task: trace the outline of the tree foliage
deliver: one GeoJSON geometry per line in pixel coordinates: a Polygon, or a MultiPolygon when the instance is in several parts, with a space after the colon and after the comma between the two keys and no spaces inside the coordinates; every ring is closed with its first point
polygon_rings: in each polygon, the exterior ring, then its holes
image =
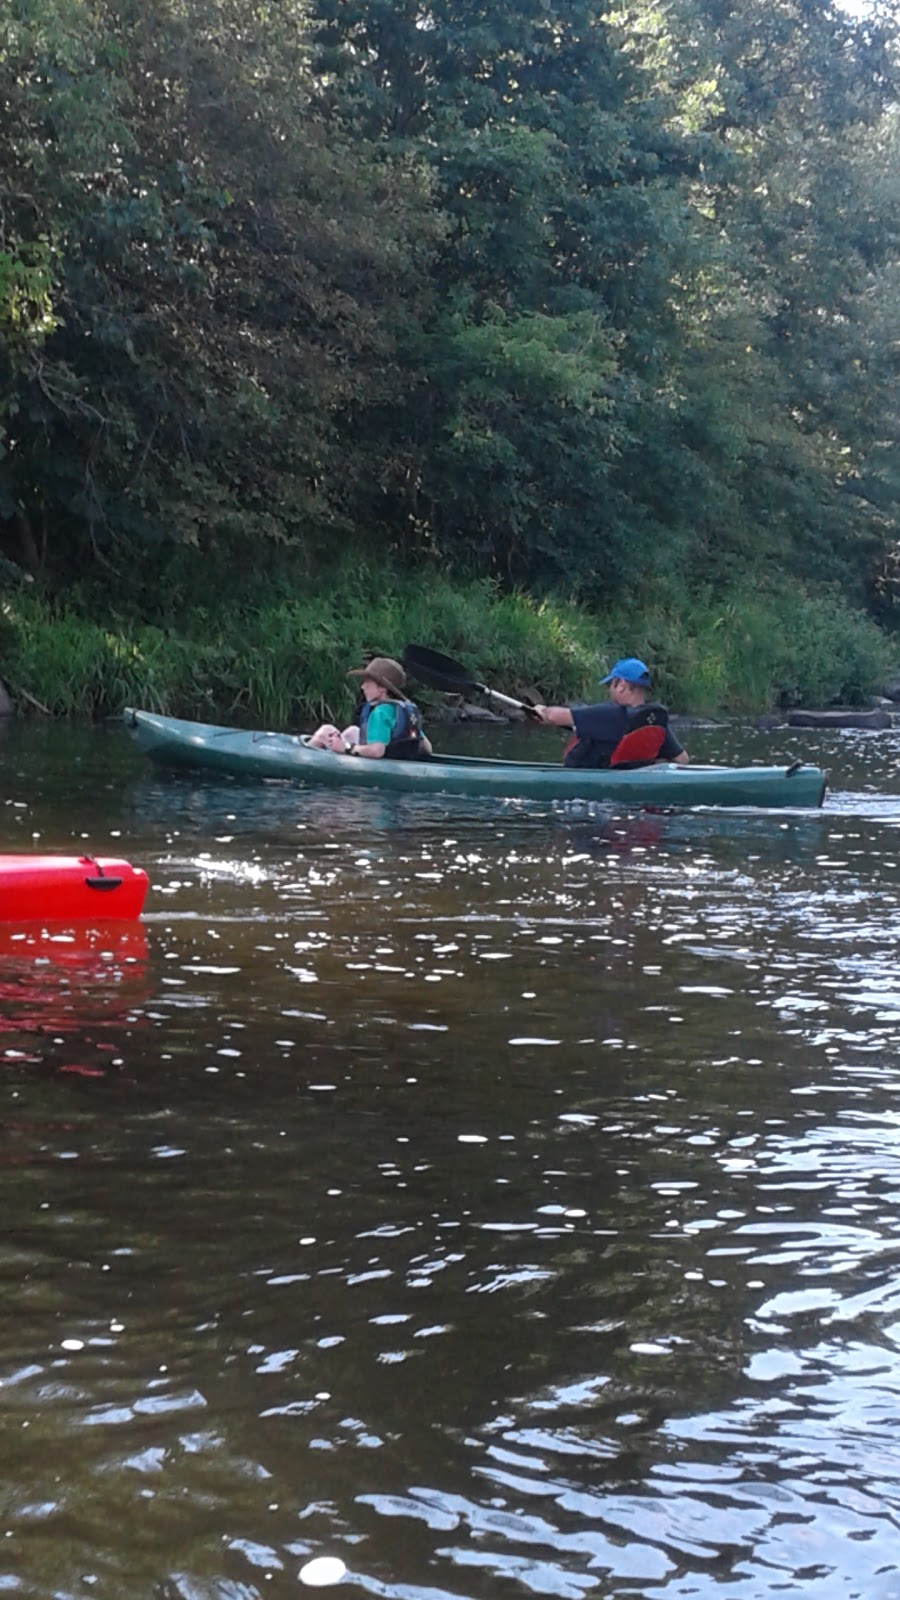
{"type": "Polygon", "coordinates": [[[78,577],[152,614],[162,614],[176,581],[195,589],[237,572],[245,584],[331,560],[337,542],[374,560],[429,561],[610,604],[635,592],[663,601],[703,586],[724,589],[737,576],[831,582],[893,614],[900,471],[896,442],[900,193],[897,174],[897,15],[886,5],[857,20],[827,0],[613,0],[606,12],[582,0],[154,0],[11,0],[0,24],[0,554],[58,588],[78,577]]]}
{"type": "Polygon", "coordinates": [[[327,478],[343,470],[336,419],[353,396],[391,388],[390,338],[380,306],[402,299],[415,269],[415,228],[427,230],[428,214],[416,209],[417,180],[344,149],[311,110],[302,9],[291,3],[249,9],[238,0],[113,0],[107,5],[55,0],[22,0],[6,23],[0,59],[4,107],[2,228],[9,262],[0,281],[4,319],[17,333],[7,344],[0,412],[6,447],[0,511],[19,536],[8,548],[32,567],[47,565],[62,578],[100,565],[113,574],[162,541],[220,547],[252,567],[271,546],[319,534],[334,518],[327,478]]]}
{"type": "MultiPolygon", "coordinates": [[[[680,115],[713,154],[691,193],[691,204],[707,220],[714,271],[704,273],[688,315],[694,324],[695,373],[713,404],[700,407],[733,430],[736,498],[732,536],[714,540],[716,553],[730,563],[752,544],[772,568],[832,579],[869,595],[888,528],[858,491],[868,475],[894,385],[896,339],[883,340],[899,309],[890,285],[897,258],[900,191],[894,177],[898,18],[883,11],[856,22],[829,0],[745,0],[673,0],[661,38],[658,13],[640,3],[631,14],[636,45],[679,101],[680,115]]],[[[707,456],[708,435],[698,441],[707,456]]]]}

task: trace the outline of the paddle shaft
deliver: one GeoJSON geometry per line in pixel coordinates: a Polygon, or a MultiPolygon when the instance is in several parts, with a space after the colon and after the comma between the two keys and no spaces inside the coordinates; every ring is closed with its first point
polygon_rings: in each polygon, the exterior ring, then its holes
{"type": "Polygon", "coordinates": [[[495,690],[489,686],[478,682],[472,682],[471,687],[498,704],[509,708],[521,710],[527,714],[534,714],[534,708],[526,703],[495,690]]]}

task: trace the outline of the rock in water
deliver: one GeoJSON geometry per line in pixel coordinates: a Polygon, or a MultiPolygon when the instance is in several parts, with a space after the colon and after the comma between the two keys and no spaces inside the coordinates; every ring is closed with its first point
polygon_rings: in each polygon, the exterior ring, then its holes
{"type": "Polygon", "coordinates": [[[787,712],[787,721],[790,726],[825,729],[832,728],[866,728],[879,730],[890,728],[893,724],[892,712],[876,709],[867,711],[855,710],[808,711],[798,709],[787,712]]]}

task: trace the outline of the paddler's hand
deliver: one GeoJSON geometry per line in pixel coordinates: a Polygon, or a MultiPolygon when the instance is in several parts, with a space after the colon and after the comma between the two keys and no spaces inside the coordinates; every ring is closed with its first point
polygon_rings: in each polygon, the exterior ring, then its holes
{"type": "Polygon", "coordinates": [[[545,724],[560,727],[570,728],[574,726],[571,708],[558,706],[535,705],[532,709],[539,720],[545,724]]]}

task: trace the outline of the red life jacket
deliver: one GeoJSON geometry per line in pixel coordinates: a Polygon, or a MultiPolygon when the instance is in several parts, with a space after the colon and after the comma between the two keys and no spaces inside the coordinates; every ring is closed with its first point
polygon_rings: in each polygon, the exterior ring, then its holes
{"type": "Polygon", "coordinates": [[[610,757],[610,767],[637,766],[653,763],[658,757],[666,738],[666,728],[659,726],[647,725],[624,736],[610,757]]]}
{"type": "Polygon", "coordinates": [[[644,705],[633,712],[630,717],[631,729],[620,741],[610,758],[610,767],[630,767],[651,764],[658,758],[666,740],[668,729],[668,712],[664,706],[652,702],[644,705]]]}

